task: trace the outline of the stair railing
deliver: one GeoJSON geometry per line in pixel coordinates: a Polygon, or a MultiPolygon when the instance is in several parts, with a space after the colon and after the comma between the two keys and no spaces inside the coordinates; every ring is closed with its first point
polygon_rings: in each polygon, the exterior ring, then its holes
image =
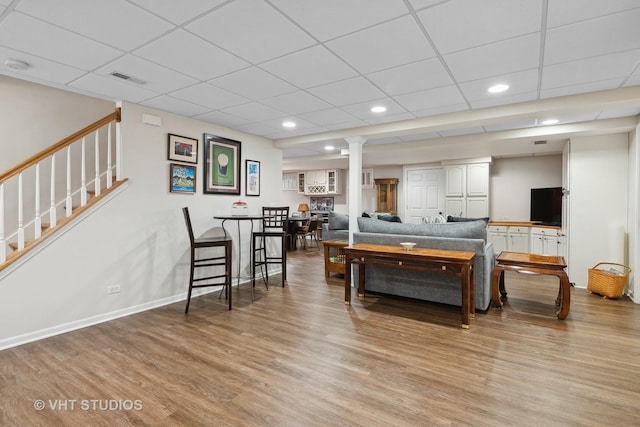
{"type": "Polygon", "coordinates": [[[0,175],[0,271],[3,263],[12,257],[15,257],[44,238],[43,230],[47,230],[47,236],[64,222],[61,217],[71,217],[73,210],[87,206],[90,197],[99,197],[103,191],[109,190],[114,184],[122,180],[120,130],[121,110],[118,106],[114,112],[25,160],[0,175]],[[47,210],[42,209],[43,199],[48,203],[47,210]],[[87,168],[93,176],[87,182],[87,168]],[[48,189],[48,195],[43,188],[43,182],[48,189]],[[40,173],[47,168],[49,173],[40,173]],[[48,224],[42,222],[48,218],[48,224]]]}

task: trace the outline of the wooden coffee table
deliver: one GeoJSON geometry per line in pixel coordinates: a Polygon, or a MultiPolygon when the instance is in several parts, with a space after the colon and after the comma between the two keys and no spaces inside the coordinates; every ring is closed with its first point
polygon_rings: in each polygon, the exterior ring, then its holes
{"type": "Polygon", "coordinates": [[[565,270],[567,266],[564,257],[560,256],[552,256],[524,253],[502,251],[496,259],[497,262],[492,275],[492,305],[497,308],[502,308],[503,304],[500,297],[507,298],[504,281],[504,270],[511,270],[526,273],[557,276],[560,282],[559,287],[559,292],[555,302],[559,309],[557,313],[558,319],[565,319],[569,313],[570,305],[570,283],[565,270]]]}
{"type": "Polygon", "coordinates": [[[322,242],[324,249],[324,255],[325,277],[329,277],[331,272],[341,274],[345,274],[345,268],[344,247],[348,246],[348,240],[334,239],[332,240],[327,240],[322,242]]]}

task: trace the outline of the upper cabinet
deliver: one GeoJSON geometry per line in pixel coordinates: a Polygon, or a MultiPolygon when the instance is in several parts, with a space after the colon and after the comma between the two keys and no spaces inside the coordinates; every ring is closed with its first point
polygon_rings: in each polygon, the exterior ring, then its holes
{"type": "Polygon", "coordinates": [[[335,169],[329,170],[315,170],[302,172],[298,172],[298,192],[302,194],[312,195],[341,194],[342,190],[341,179],[341,170],[335,169]]]}
{"type": "Polygon", "coordinates": [[[480,217],[489,217],[489,161],[485,162],[475,162],[455,164],[447,164],[444,166],[445,172],[445,214],[453,216],[480,217]]]}
{"type": "Polygon", "coordinates": [[[283,173],[282,176],[282,189],[285,190],[294,190],[292,191],[298,190],[298,174],[294,172],[292,173],[283,173]]]}

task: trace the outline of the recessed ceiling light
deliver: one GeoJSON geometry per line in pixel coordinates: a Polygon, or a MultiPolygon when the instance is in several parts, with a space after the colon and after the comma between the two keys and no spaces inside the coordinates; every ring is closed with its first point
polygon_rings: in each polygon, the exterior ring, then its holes
{"type": "Polygon", "coordinates": [[[28,69],[30,65],[27,62],[19,60],[11,59],[6,59],[4,63],[10,68],[18,70],[24,70],[28,69]]]}
{"type": "Polygon", "coordinates": [[[541,122],[542,125],[551,125],[556,124],[560,121],[557,119],[548,119],[541,122]]]}
{"type": "Polygon", "coordinates": [[[324,147],[326,151],[330,151],[334,150],[335,147],[331,145],[328,145],[324,147]]]}
{"type": "Polygon", "coordinates": [[[282,123],[282,126],[288,128],[294,128],[296,127],[296,123],[292,121],[286,121],[282,123]]]}
{"type": "Polygon", "coordinates": [[[488,92],[491,93],[500,93],[508,90],[509,89],[509,85],[505,84],[497,84],[488,88],[488,92]]]}
{"type": "Polygon", "coordinates": [[[371,108],[371,112],[376,113],[381,113],[386,111],[387,109],[386,107],[382,106],[375,106],[371,108]]]}

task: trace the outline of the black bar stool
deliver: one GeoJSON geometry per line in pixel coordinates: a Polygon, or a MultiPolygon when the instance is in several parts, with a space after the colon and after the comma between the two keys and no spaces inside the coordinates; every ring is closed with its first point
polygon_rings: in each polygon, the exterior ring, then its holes
{"type": "Polygon", "coordinates": [[[183,207],[183,212],[190,239],[190,253],[191,262],[189,286],[185,313],[188,313],[192,289],[213,286],[224,286],[225,293],[225,297],[228,301],[229,310],[232,309],[231,277],[232,271],[232,240],[225,235],[218,237],[204,237],[194,238],[189,212],[187,207],[183,207]],[[224,266],[224,274],[213,274],[209,276],[194,279],[195,269],[203,267],[213,267],[216,266],[224,266]],[[215,247],[220,247],[224,248],[224,255],[205,258],[196,258],[196,249],[203,248],[212,248],[215,247]],[[194,282],[206,281],[204,280],[216,280],[216,283],[210,283],[194,285],[194,282]],[[221,284],[215,279],[225,278],[221,284]]]}
{"type": "Polygon", "coordinates": [[[282,287],[285,287],[286,277],[286,240],[287,236],[286,231],[287,221],[289,214],[289,207],[263,207],[262,210],[263,217],[261,230],[252,233],[252,252],[253,256],[252,265],[252,285],[255,287],[256,267],[260,267],[265,284],[268,289],[268,268],[269,264],[280,264],[282,272],[282,287]],[[280,256],[268,255],[267,249],[267,239],[277,239],[280,243],[280,256]],[[262,266],[265,267],[263,272],[262,266]]]}

